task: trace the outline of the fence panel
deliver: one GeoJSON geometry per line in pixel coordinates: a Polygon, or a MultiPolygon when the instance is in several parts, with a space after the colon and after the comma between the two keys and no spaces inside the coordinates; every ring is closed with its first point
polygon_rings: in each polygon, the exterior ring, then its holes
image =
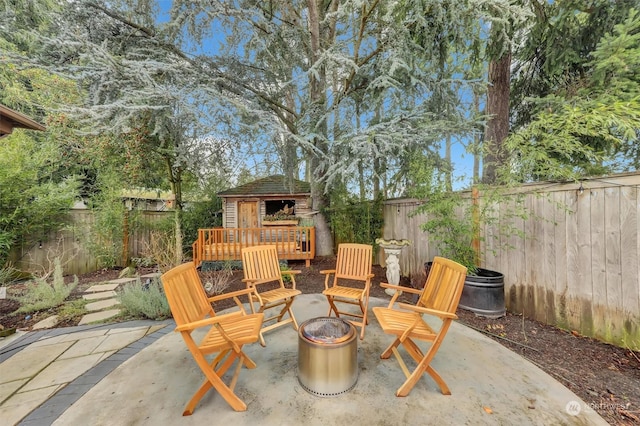
{"type": "MultiPolygon", "coordinates": [[[[55,257],[59,257],[63,266],[64,275],[91,273],[95,271],[100,267],[100,263],[83,244],[91,235],[91,228],[94,222],[93,214],[90,210],[80,209],[70,210],[69,226],[57,232],[52,232],[40,241],[28,245],[24,244],[17,246],[10,255],[10,261],[15,268],[25,271],[36,273],[51,270],[55,257]]],[[[173,216],[173,211],[140,211],[139,223],[134,229],[130,229],[128,241],[129,258],[143,257],[145,250],[149,243],[151,231],[153,224],[173,216]]],[[[123,247],[124,241],[111,242],[119,247],[123,247]]],[[[121,258],[116,266],[124,266],[121,258]]]]}
{"type": "MultiPolygon", "coordinates": [[[[502,272],[505,277],[506,307],[513,312],[523,313],[539,321],[578,331],[582,334],[620,345],[640,345],[640,190],[640,173],[630,173],[583,181],[579,183],[526,185],[518,189],[518,193],[525,194],[525,205],[530,214],[526,219],[509,217],[507,205],[514,201],[506,197],[495,210],[501,225],[482,225],[482,234],[486,239],[481,242],[481,267],[502,272]],[[524,239],[511,235],[499,236],[499,240],[492,240],[489,236],[498,235],[505,224],[524,231],[524,239]]],[[[419,226],[427,220],[424,216],[409,217],[409,213],[419,204],[416,199],[387,200],[384,207],[384,238],[408,239],[414,242],[400,254],[400,267],[404,276],[422,273],[423,263],[432,259],[437,250],[419,226]]],[[[384,266],[384,254],[380,252],[380,261],[384,266]]]]}

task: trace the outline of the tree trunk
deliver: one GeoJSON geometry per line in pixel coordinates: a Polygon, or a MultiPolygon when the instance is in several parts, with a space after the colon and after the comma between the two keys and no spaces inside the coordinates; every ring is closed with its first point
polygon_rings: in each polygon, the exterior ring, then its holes
{"type": "Polygon", "coordinates": [[[182,199],[182,172],[179,170],[174,170],[172,160],[170,156],[165,157],[168,170],[168,174],[171,190],[174,196],[175,208],[174,226],[175,225],[174,231],[175,241],[175,255],[174,260],[176,266],[181,264],[183,259],[182,248],[183,238],[181,226],[182,210],[183,206],[182,199]]]}
{"type": "MultiPolygon", "coordinates": [[[[323,178],[326,171],[320,167],[320,160],[317,153],[328,153],[328,142],[319,136],[314,138],[315,152],[311,154],[311,191],[313,210],[320,213],[314,216],[314,222],[316,233],[316,254],[320,256],[328,256],[333,254],[333,237],[328,223],[324,214],[325,209],[330,206],[329,198],[324,190],[325,186],[323,178]]],[[[310,74],[310,99],[318,114],[315,114],[317,122],[318,133],[327,138],[327,124],[325,119],[320,117],[326,109],[326,98],[325,94],[326,84],[326,71],[322,65],[317,76],[310,74]]],[[[320,55],[321,47],[320,11],[316,0],[308,0],[308,22],[310,37],[311,57],[312,67],[316,64],[320,55]]]]}
{"type": "Polygon", "coordinates": [[[380,176],[381,172],[380,161],[379,157],[376,156],[373,160],[373,171],[372,184],[372,188],[373,200],[378,199],[381,193],[381,185],[380,176]]]}
{"type": "Polygon", "coordinates": [[[507,136],[509,131],[509,106],[510,84],[510,73],[511,55],[509,51],[498,60],[489,62],[489,83],[487,97],[487,114],[489,118],[485,132],[485,152],[483,164],[483,182],[489,184],[495,183],[497,176],[497,169],[504,164],[506,157],[503,147],[503,143],[507,136]]]}
{"type": "MultiPolygon", "coordinates": [[[[481,154],[480,145],[480,136],[479,132],[474,132],[473,141],[473,184],[476,184],[480,182],[480,173],[479,175],[480,167],[481,154]]],[[[480,115],[480,96],[475,89],[473,95],[474,114],[476,117],[480,115]]]]}
{"type": "Polygon", "coordinates": [[[452,183],[453,177],[452,173],[453,165],[451,155],[451,151],[452,143],[450,134],[447,134],[445,142],[445,168],[446,166],[445,175],[445,187],[447,191],[452,192],[452,183]]]}

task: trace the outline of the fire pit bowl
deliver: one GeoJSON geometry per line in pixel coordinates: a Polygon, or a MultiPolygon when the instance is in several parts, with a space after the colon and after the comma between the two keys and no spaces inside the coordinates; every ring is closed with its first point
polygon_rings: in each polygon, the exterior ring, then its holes
{"type": "Polygon", "coordinates": [[[298,355],[298,378],[301,385],[306,391],[314,395],[324,397],[336,396],[349,391],[355,387],[358,376],[357,349],[356,329],[351,323],[340,318],[327,317],[311,318],[299,326],[298,355]]]}

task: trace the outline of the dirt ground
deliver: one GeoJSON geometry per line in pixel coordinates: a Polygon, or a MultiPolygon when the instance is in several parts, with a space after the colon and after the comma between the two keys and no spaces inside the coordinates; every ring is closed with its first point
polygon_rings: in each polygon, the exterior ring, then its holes
{"type": "MultiPolygon", "coordinates": [[[[629,425],[640,424],[640,352],[605,344],[590,338],[580,336],[573,332],[558,329],[526,318],[519,314],[508,312],[504,318],[490,319],[477,316],[471,312],[459,309],[458,314],[460,322],[481,332],[532,362],[574,392],[612,425],[629,425]]],[[[290,263],[290,269],[298,269],[302,272],[296,278],[298,288],[304,293],[320,293],[324,288],[324,276],[319,274],[320,270],[332,268],[335,264],[335,258],[316,258],[309,269],[302,263],[290,263]]],[[[61,309],[53,309],[32,314],[29,318],[24,314],[12,314],[21,304],[11,299],[0,300],[0,327],[28,329],[38,321],[56,313],[61,309]]],[[[93,284],[118,277],[120,270],[104,270],[78,277],[79,285],[67,300],[79,299],[83,290],[93,284]]],[[[376,275],[371,290],[371,297],[389,298],[378,284],[386,280],[384,267],[374,266],[373,271],[376,275]]],[[[244,288],[241,271],[235,271],[229,282],[228,291],[244,288]]],[[[59,327],[77,325],[81,314],[65,316],[59,327]]],[[[20,285],[13,285],[8,289],[9,296],[20,290],[20,285]]],[[[403,277],[400,285],[411,286],[409,279],[403,277]]],[[[150,269],[139,270],[140,275],[154,271],[150,269]]],[[[228,306],[221,304],[214,309],[221,310],[228,306]]]]}

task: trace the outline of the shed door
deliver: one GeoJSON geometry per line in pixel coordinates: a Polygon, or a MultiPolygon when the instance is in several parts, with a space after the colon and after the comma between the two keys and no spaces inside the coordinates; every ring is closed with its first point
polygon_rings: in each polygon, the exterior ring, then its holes
{"type": "Polygon", "coordinates": [[[238,204],[238,228],[258,228],[258,202],[252,201],[240,201],[238,204]]]}

